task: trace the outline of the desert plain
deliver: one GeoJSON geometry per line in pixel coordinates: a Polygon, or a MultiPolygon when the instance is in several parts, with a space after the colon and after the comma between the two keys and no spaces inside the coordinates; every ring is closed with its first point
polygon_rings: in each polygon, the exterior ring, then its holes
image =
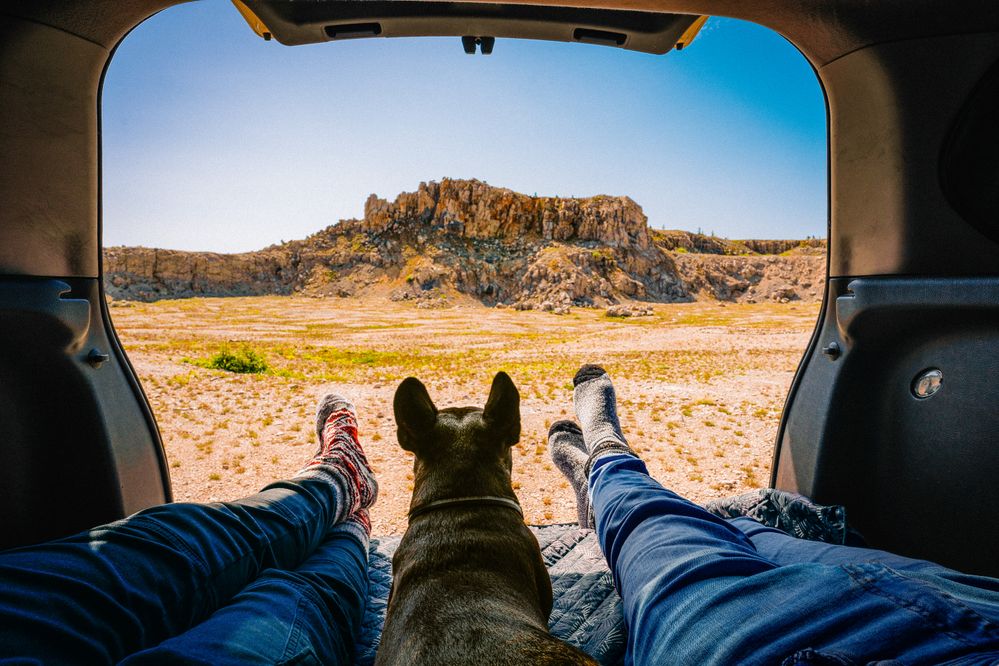
{"type": "Polygon", "coordinates": [[[611,318],[598,308],[572,308],[568,315],[488,307],[470,299],[441,309],[419,309],[413,303],[377,299],[262,296],[163,300],[152,302],[113,301],[111,317],[154,411],[166,451],[175,501],[235,500],[298,470],[317,448],[314,412],[318,397],[332,390],[349,397],[357,407],[360,438],[380,482],[379,498],[372,512],[373,534],[402,534],[413,486],[413,457],[398,446],[391,402],[400,380],[412,375],[424,382],[438,407],[484,405],[493,375],[501,369],[511,376],[521,393],[522,436],[514,451],[513,482],[529,524],[575,522],[574,494],[549,458],[546,435],[552,421],[573,417],[571,376],[582,363],[604,364],[614,381],[625,435],[661,483],[699,503],[768,485],[777,428],[786,393],[815,324],[819,303],[722,303],[715,301],[653,305],[652,316],[611,318]],[[202,367],[222,349],[251,350],[267,361],[267,372],[243,374],[202,367]]]}

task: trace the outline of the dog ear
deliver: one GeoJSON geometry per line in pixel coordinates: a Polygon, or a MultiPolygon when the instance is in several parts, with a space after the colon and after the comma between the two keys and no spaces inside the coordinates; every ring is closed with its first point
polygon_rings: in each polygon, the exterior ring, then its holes
{"type": "Polygon", "coordinates": [[[394,398],[394,414],[398,429],[398,440],[402,448],[415,453],[420,446],[421,442],[425,441],[436,423],[437,410],[429,395],[425,386],[416,378],[408,377],[399,385],[394,398]]]}
{"type": "Polygon", "coordinates": [[[483,418],[487,425],[503,429],[506,435],[510,437],[510,445],[519,440],[520,432],[519,391],[506,373],[500,371],[494,378],[489,396],[484,409],[483,418]]]}

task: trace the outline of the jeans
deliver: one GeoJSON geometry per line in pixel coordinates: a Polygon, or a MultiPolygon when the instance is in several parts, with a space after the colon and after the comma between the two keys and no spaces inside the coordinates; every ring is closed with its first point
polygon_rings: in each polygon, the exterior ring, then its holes
{"type": "Polygon", "coordinates": [[[873,550],[799,540],[746,518],[723,521],[665,488],[650,477],[642,460],[626,455],[600,457],[593,465],[589,481],[597,534],[623,601],[625,621],[629,631],[626,662],[631,664],[852,664],[895,659],[904,664],[992,664],[999,661],[999,580],[962,574],[931,563],[873,550]]]}
{"type": "Polygon", "coordinates": [[[236,502],[209,504],[171,504],[150,508],[125,519],[62,539],[0,553],[0,662],[53,664],[152,663],[348,663],[367,597],[367,548],[358,538],[329,527],[334,510],[331,487],[317,479],[276,482],[255,495],[236,502]]]}

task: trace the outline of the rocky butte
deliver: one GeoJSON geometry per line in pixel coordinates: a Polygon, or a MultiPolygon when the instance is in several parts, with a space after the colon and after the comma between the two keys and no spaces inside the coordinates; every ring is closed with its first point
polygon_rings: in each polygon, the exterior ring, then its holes
{"type": "Polygon", "coordinates": [[[104,266],[107,293],[113,298],[147,300],[196,296],[300,294],[318,297],[388,297],[394,300],[412,300],[422,307],[437,307],[468,297],[489,305],[564,311],[571,306],[604,306],[635,301],[674,302],[710,298],[728,301],[817,300],[822,294],[825,265],[825,241],[731,241],[687,232],[651,230],[640,206],[628,197],[599,196],[575,198],[529,196],[474,180],[444,180],[419,184],[417,191],[399,194],[393,202],[371,195],[366,201],[363,219],[343,220],[306,238],[242,254],[222,254],[129,247],[106,248],[104,266]]]}

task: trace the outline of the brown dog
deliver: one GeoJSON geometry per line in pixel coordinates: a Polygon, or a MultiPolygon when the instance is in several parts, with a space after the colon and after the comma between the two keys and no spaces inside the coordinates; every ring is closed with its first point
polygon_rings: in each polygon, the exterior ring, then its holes
{"type": "Polygon", "coordinates": [[[548,620],[552,607],[552,583],[542,560],[538,543],[525,524],[511,484],[512,447],[520,437],[519,393],[510,378],[502,372],[496,375],[484,410],[468,407],[437,410],[422,383],[411,377],[403,381],[395,394],[394,408],[400,446],[416,455],[409,527],[395,553],[393,586],[376,664],[473,664],[477,666],[530,666],[538,664],[596,664],[588,655],[548,634],[548,620]]]}

